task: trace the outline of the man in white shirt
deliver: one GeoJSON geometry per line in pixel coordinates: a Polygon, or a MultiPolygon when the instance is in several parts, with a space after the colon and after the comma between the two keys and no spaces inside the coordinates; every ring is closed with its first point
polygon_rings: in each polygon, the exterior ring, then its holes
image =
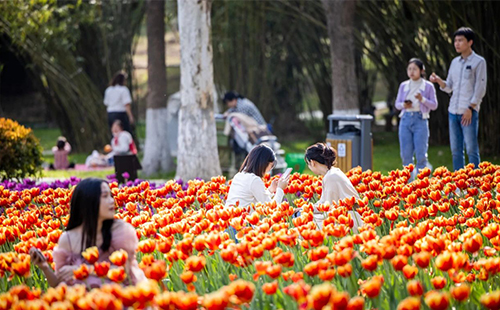
{"type": "Polygon", "coordinates": [[[454,171],[463,168],[465,164],[464,147],[464,142],[470,163],[478,167],[480,159],[478,140],[478,114],[481,102],[486,92],[487,78],[487,71],[485,59],[477,54],[471,49],[474,42],[474,31],[469,28],[463,27],[454,32],[454,44],[456,52],[461,54],[451,62],[447,78],[443,80],[433,72],[430,77],[429,81],[439,84],[441,90],[451,95],[449,109],[449,127],[450,145],[452,153],[454,171]]]}

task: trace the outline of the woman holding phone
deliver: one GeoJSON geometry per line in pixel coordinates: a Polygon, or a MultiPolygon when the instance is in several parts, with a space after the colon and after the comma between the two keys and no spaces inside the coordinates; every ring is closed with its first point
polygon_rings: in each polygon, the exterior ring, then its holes
{"type": "Polygon", "coordinates": [[[416,156],[416,166],[419,171],[427,166],[427,155],[429,134],[428,119],[431,110],[436,110],[438,105],[434,87],[432,83],[424,79],[425,75],[425,68],[423,63],[420,59],[412,58],[408,63],[407,70],[408,80],[401,83],[399,88],[395,106],[401,112],[399,116],[401,119],[399,126],[400,155],[404,166],[414,163],[413,157],[416,156]]]}
{"type": "MultiPolygon", "coordinates": [[[[136,232],[133,226],[121,220],[114,219],[115,211],[115,202],[107,182],[101,179],[89,178],[81,181],[75,188],[72,194],[70,205],[70,215],[66,230],[60,237],[57,245],[52,252],[55,265],[55,273],[51,268],[43,254],[37,248],[30,248],[30,254],[32,263],[40,268],[45,275],[50,286],[54,287],[63,282],[71,285],[84,282],[75,280],[73,271],[77,269],[83,264],[88,264],[81,254],[84,250],[96,246],[99,252],[98,262],[109,261],[109,256],[115,251],[122,249],[129,255],[125,265],[125,269],[129,275],[133,285],[146,279],[138,265],[135,253],[138,243],[136,232]]],[[[86,280],[87,285],[92,288],[101,286],[102,282],[97,276],[91,275],[86,280]]]]}
{"type": "MultiPolygon", "coordinates": [[[[322,193],[318,202],[314,206],[313,217],[316,224],[321,231],[323,226],[323,222],[326,218],[325,212],[321,212],[316,207],[321,204],[327,204],[348,198],[354,197],[359,200],[359,195],[349,179],[340,169],[334,166],[336,162],[336,151],[330,146],[324,143],[317,143],[308,147],[305,153],[305,160],[309,168],[313,173],[323,176],[322,193]]],[[[365,224],[364,223],[359,213],[355,211],[347,211],[353,221],[352,229],[354,233],[358,233],[358,228],[365,224]]]]}
{"type": "Polygon", "coordinates": [[[265,145],[256,145],[250,152],[245,159],[239,171],[234,177],[231,184],[225,206],[230,206],[249,207],[252,203],[276,201],[278,204],[282,202],[284,195],[284,190],[288,184],[289,179],[289,175],[282,178],[273,180],[268,190],[266,189],[262,178],[273,169],[276,163],[276,156],[271,148],[265,145]]]}

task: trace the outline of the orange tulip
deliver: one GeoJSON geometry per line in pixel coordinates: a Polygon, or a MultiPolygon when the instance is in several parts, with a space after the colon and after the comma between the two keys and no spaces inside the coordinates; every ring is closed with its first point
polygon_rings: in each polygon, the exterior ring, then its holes
{"type": "Polygon", "coordinates": [[[192,256],[185,260],[186,266],[185,264],[186,269],[191,271],[194,272],[198,272],[202,270],[205,266],[206,264],[206,260],[204,256],[192,256]]]}
{"type": "Polygon", "coordinates": [[[159,294],[159,289],[158,285],[156,281],[148,280],[150,281],[142,281],[134,287],[130,286],[127,288],[133,288],[133,294],[135,302],[138,303],[137,308],[141,308],[153,300],[155,296],[159,294]]]}
{"type": "Polygon", "coordinates": [[[500,309],[500,291],[497,290],[490,293],[484,294],[480,297],[480,301],[483,306],[491,310],[495,310],[500,309]]]}
{"type": "Polygon", "coordinates": [[[110,263],[106,261],[104,261],[99,263],[97,262],[94,263],[94,270],[95,274],[99,277],[105,277],[107,274],[110,268],[110,263]]]}
{"type": "Polygon", "coordinates": [[[194,310],[198,308],[198,297],[195,293],[191,293],[177,292],[174,296],[174,305],[175,305],[177,309],[190,310],[194,310]]]}
{"type": "Polygon", "coordinates": [[[421,305],[420,299],[415,297],[408,297],[400,302],[398,305],[397,310],[419,310],[421,305]]]}
{"type": "Polygon", "coordinates": [[[223,291],[217,291],[206,295],[204,297],[202,305],[208,310],[222,310],[226,309],[229,303],[229,296],[223,291]]]}
{"type": "Polygon", "coordinates": [[[431,279],[431,282],[435,289],[441,289],[445,287],[447,282],[445,278],[440,276],[438,276],[431,279]]]}
{"type": "Polygon", "coordinates": [[[121,250],[113,252],[110,256],[109,259],[114,265],[118,266],[122,266],[126,263],[128,258],[128,254],[125,250],[121,249],[121,250]]]}
{"type": "Polygon", "coordinates": [[[160,252],[165,254],[169,252],[171,249],[173,241],[170,239],[164,239],[161,241],[157,242],[156,246],[160,252]]]}
{"type": "Polygon", "coordinates": [[[95,246],[93,247],[87,248],[86,250],[81,253],[82,257],[87,260],[89,264],[94,264],[99,258],[99,251],[97,247],[95,246]]]}
{"type": "Polygon", "coordinates": [[[362,261],[362,263],[361,263],[363,268],[369,271],[375,271],[378,266],[378,256],[376,255],[370,255],[369,257],[362,261]]]}
{"type": "Polygon", "coordinates": [[[230,284],[230,289],[234,291],[234,295],[238,298],[241,303],[246,303],[251,301],[253,297],[255,290],[255,285],[252,283],[247,281],[241,280],[236,280],[230,284]]]}
{"type": "Polygon", "coordinates": [[[435,310],[444,310],[448,308],[449,304],[449,299],[448,294],[437,291],[429,291],[425,296],[425,302],[429,307],[430,309],[435,310]]]}
{"type": "Polygon", "coordinates": [[[145,239],[147,240],[143,240],[138,243],[138,250],[143,253],[146,254],[154,252],[156,247],[156,241],[152,239],[145,239]]]}
{"type": "Polygon", "coordinates": [[[352,273],[352,265],[350,264],[345,264],[347,265],[337,267],[337,273],[342,277],[347,278],[345,277],[350,277],[352,273]]]}
{"type": "Polygon", "coordinates": [[[413,256],[415,263],[421,268],[427,268],[429,264],[431,256],[432,255],[428,252],[424,251],[423,252],[417,253],[413,256]]]}
{"type": "Polygon", "coordinates": [[[465,250],[471,253],[475,253],[476,252],[482,247],[483,243],[482,235],[480,233],[476,233],[470,238],[468,238],[464,241],[463,246],[465,250]]]}
{"type": "Polygon", "coordinates": [[[282,269],[281,265],[274,265],[267,267],[267,268],[265,272],[268,276],[274,279],[278,278],[280,276],[282,269]]]}
{"type": "Polygon", "coordinates": [[[119,268],[114,268],[109,270],[107,276],[108,278],[114,282],[115,282],[119,283],[124,281],[126,276],[125,269],[122,267],[117,267],[119,268]]]}
{"type": "Polygon", "coordinates": [[[313,261],[304,266],[304,271],[308,276],[313,277],[317,275],[319,271],[318,262],[319,261],[313,261]]]}
{"type": "Polygon", "coordinates": [[[162,260],[159,260],[154,262],[144,270],[145,275],[147,278],[159,281],[165,277],[167,273],[166,268],[166,261],[162,260]]]}
{"type": "Polygon", "coordinates": [[[332,294],[335,293],[334,289],[331,284],[327,283],[322,283],[324,284],[317,285],[312,288],[308,297],[309,297],[308,304],[308,308],[316,310],[320,310],[329,303],[332,294]]]}
{"type": "Polygon", "coordinates": [[[399,271],[403,270],[403,267],[406,266],[408,261],[406,256],[400,255],[396,255],[391,261],[392,264],[394,269],[397,271],[399,271]]]}
{"type": "Polygon", "coordinates": [[[353,255],[353,249],[350,247],[342,250],[341,252],[337,253],[336,254],[334,258],[335,265],[340,266],[342,266],[346,264],[352,259],[353,255]]]}
{"type": "Polygon", "coordinates": [[[284,293],[290,296],[299,304],[303,304],[307,299],[306,297],[310,289],[310,286],[306,284],[303,280],[301,280],[296,283],[294,283],[288,286],[283,289],[283,293],[284,293]]]}
{"type": "Polygon", "coordinates": [[[459,301],[464,301],[468,299],[470,294],[470,288],[467,284],[463,283],[461,284],[456,286],[452,286],[450,290],[451,296],[455,299],[459,301]]]}
{"type": "Polygon", "coordinates": [[[349,300],[347,307],[347,310],[363,310],[364,308],[364,298],[359,296],[356,296],[349,300]]]}
{"type": "Polygon", "coordinates": [[[405,265],[402,270],[403,274],[404,275],[406,279],[412,279],[416,276],[418,272],[418,268],[414,266],[406,265],[405,265]]]}
{"type": "Polygon", "coordinates": [[[437,268],[443,271],[447,271],[453,267],[453,258],[450,252],[444,252],[437,256],[435,262],[437,268]]]}
{"type": "Polygon", "coordinates": [[[334,292],[331,296],[329,303],[333,306],[333,309],[346,309],[350,298],[349,294],[346,292],[334,292]]]}
{"type": "Polygon", "coordinates": [[[324,270],[320,270],[318,274],[318,277],[323,281],[329,281],[334,278],[335,274],[336,274],[335,269],[328,269],[324,270]]]}
{"type": "Polygon", "coordinates": [[[379,277],[373,277],[373,278],[369,280],[362,284],[361,289],[361,291],[365,294],[370,298],[374,298],[378,296],[380,292],[382,286],[382,282],[379,277]]]}
{"type": "Polygon", "coordinates": [[[154,299],[154,303],[162,310],[174,310],[175,308],[174,300],[176,293],[168,292],[169,291],[164,291],[164,292],[158,295],[156,295],[154,299]]]}
{"type": "Polygon", "coordinates": [[[286,267],[293,267],[295,260],[293,253],[289,252],[284,252],[277,255],[273,258],[273,260],[276,264],[280,264],[286,267]]]}
{"type": "Polygon", "coordinates": [[[274,282],[268,283],[263,284],[262,289],[262,291],[268,295],[272,295],[276,293],[277,291],[278,286],[278,282],[276,281],[272,281],[274,282]]]}
{"type": "Polygon", "coordinates": [[[195,274],[191,271],[184,271],[180,276],[181,280],[186,284],[187,284],[198,281],[197,280],[197,278],[195,274]]]}
{"type": "MultiPolygon", "coordinates": [[[[14,273],[22,277],[28,277],[30,273],[30,260],[28,259],[24,259],[26,260],[22,260],[15,262],[13,262],[11,266],[14,273]]],[[[1,271],[1,267],[0,269],[1,271]]]]}
{"type": "Polygon", "coordinates": [[[82,264],[78,269],[74,270],[73,271],[73,272],[75,279],[80,280],[84,280],[89,276],[91,271],[87,264],[82,264]]]}
{"type": "Polygon", "coordinates": [[[423,287],[420,281],[416,280],[411,280],[413,281],[408,282],[407,287],[408,293],[412,296],[419,296],[423,295],[423,287]]]}

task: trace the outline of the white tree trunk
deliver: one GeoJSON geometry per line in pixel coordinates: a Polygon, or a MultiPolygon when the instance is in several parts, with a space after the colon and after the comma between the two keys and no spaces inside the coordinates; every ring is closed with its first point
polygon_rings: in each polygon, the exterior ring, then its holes
{"type": "Polygon", "coordinates": [[[174,162],[168,146],[167,124],[167,108],[163,108],[159,109],[146,109],[146,138],[144,150],[144,156],[142,165],[143,167],[143,173],[148,176],[160,172],[166,172],[173,171],[174,167],[174,162]]]}
{"type": "Polygon", "coordinates": [[[181,51],[181,108],[179,112],[179,126],[177,166],[177,177],[186,180],[193,179],[197,177],[207,180],[214,176],[221,174],[220,166],[217,148],[217,141],[214,114],[214,93],[212,47],[210,34],[211,26],[210,14],[211,8],[211,2],[207,0],[183,0],[178,2],[178,16],[181,51]]]}
{"type": "Polygon", "coordinates": [[[148,52],[148,91],[146,117],[146,137],[143,162],[143,173],[147,176],[160,172],[168,172],[174,170],[174,163],[169,148],[167,129],[168,122],[167,117],[168,115],[165,95],[166,85],[165,45],[164,36],[165,32],[164,19],[165,4],[163,1],[149,0],[146,2],[147,10],[147,20],[148,52]]]}

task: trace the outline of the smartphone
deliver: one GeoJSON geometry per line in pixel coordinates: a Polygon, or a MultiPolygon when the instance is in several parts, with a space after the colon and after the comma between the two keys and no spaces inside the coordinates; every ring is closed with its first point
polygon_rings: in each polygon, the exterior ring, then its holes
{"type": "Polygon", "coordinates": [[[37,256],[42,262],[46,261],[46,257],[43,254],[39,249],[35,248],[30,254],[34,255],[32,256],[37,256]]]}
{"type": "Polygon", "coordinates": [[[282,179],[286,179],[290,174],[292,170],[292,168],[287,168],[284,173],[283,173],[281,177],[282,179]]]}

